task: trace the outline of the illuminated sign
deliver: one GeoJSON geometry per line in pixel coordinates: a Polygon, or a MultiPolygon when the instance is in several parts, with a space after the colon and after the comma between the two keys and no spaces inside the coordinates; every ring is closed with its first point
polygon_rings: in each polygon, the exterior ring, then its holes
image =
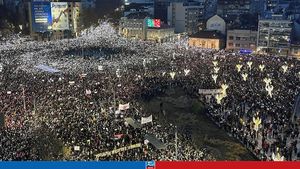
{"type": "Polygon", "coordinates": [[[68,12],[69,8],[68,7],[68,3],[66,2],[52,2],[51,5],[51,11],[53,20],[52,27],[53,30],[69,30],[69,23],[68,12]]]}
{"type": "Polygon", "coordinates": [[[254,52],[251,50],[244,49],[240,49],[240,54],[250,54],[254,52]]]}
{"type": "Polygon", "coordinates": [[[38,2],[32,2],[31,8],[32,18],[32,30],[35,32],[44,32],[48,31],[52,29],[51,25],[52,21],[51,9],[50,2],[40,1],[36,1],[38,2]]]}
{"type": "Polygon", "coordinates": [[[161,27],[161,23],[160,19],[147,19],[147,26],[150,28],[160,28],[161,27]]]}

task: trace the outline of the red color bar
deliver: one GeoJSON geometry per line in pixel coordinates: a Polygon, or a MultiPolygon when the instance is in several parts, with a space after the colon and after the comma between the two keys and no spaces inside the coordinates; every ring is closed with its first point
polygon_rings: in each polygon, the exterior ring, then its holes
{"type": "Polygon", "coordinates": [[[300,162],[156,162],[156,169],[300,169],[300,162]]]}

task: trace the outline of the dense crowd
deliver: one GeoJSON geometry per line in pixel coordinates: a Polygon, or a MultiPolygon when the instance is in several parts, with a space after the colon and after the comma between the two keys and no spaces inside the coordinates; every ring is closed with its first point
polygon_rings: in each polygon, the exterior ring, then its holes
{"type": "Polygon", "coordinates": [[[40,160],[44,159],[55,160],[214,160],[213,156],[204,149],[194,146],[193,141],[181,134],[175,137],[176,126],[169,124],[159,124],[154,112],[146,112],[142,107],[140,102],[162,94],[168,88],[176,86],[181,87],[189,94],[203,99],[209,108],[208,114],[220,127],[238,139],[261,160],[276,160],[280,159],[295,160],[300,150],[298,142],[299,135],[298,124],[294,121],[293,114],[294,101],[299,91],[299,63],[296,59],[271,56],[255,55],[244,55],[232,52],[193,48],[187,47],[186,39],[182,39],[177,42],[160,44],[149,42],[124,39],[118,36],[110,25],[104,22],[100,26],[85,30],[80,37],[73,39],[38,43],[24,38],[16,37],[0,42],[0,56],[2,68],[0,75],[1,80],[0,103],[1,112],[5,114],[5,127],[1,129],[0,142],[0,160],[40,160]],[[228,86],[226,94],[218,95],[207,99],[198,93],[198,89],[219,89],[224,84],[228,86]],[[136,144],[141,143],[141,147],[132,149],[96,159],[97,154],[136,144]],[[154,114],[154,118],[151,123],[143,124],[141,128],[136,128],[127,123],[124,119],[129,117],[140,123],[142,117],[147,117],[154,114]],[[167,149],[158,149],[144,137],[148,134],[152,134],[163,143],[167,145],[167,149]],[[60,72],[52,72],[38,69],[37,65],[46,65],[56,69],[60,72]],[[118,105],[130,103],[130,108],[125,110],[118,110],[118,105]],[[52,140],[41,149],[39,144],[42,140],[52,140]],[[53,147],[61,147],[64,151],[60,153],[52,152],[53,147]],[[262,122],[258,125],[254,125],[258,120],[262,122]],[[270,81],[266,84],[266,77],[270,81]]]}

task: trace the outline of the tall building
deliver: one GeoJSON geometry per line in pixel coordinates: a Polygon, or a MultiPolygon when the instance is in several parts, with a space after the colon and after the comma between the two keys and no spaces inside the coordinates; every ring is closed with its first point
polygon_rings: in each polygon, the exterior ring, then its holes
{"type": "Polygon", "coordinates": [[[154,16],[154,2],[143,0],[145,1],[132,1],[129,3],[130,2],[125,3],[124,8],[124,17],[125,17],[130,14],[142,12],[147,12],[149,15],[154,16]]]}
{"type": "Polygon", "coordinates": [[[263,52],[272,53],[280,55],[288,55],[290,47],[291,41],[292,23],[290,20],[284,19],[282,15],[272,15],[272,17],[271,18],[261,19],[260,18],[258,26],[257,51],[259,52],[263,52]]]}
{"type": "Polygon", "coordinates": [[[122,17],[119,24],[119,34],[123,36],[123,37],[130,38],[146,40],[146,31],[147,27],[146,20],[149,18],[147,13],[133,13],[131,14],[130,14],[126,17],[122,17]]]}
{"type": "Polygon", "coordinates": [[[82,6],[82,8],[95,8],[96,4],[96,0],[78,0],[81,2],[82,6]]]}
{"type": "Polygon", "coordinates": [[[199,20],[203,14],[204,6],[200,4],[202,3],[196,2],[172,2],[168,7],[168,25],[170,25],[175,28],[175,32],[177,33],[181,33],[185,32],[189,34],[192,34],[198,32],[199,28],[198,29],[199,20]]]}
{"type": "Polygon", "coordinates": [[[267,0],[266,3],[266,10],[269,11],[274,12],[274,11],[279,3],[279,0],[267,0]]]}
{"type": "Polygon", "coordinates": [[[162,20],[160,21],[167,23],[168,21],[168,6],[170,5],[171,1],[172,0],[155,0],[154,5],[154,17],[160,19],[162,20]]]}
{"type": "Polygon", "coordinates": [[[217,15],[217,1],[219,0],[204,0],[204,7],[205,5],[204,14],[204,19],[207,19],[215,15],[216,13],[217,15]]]}
{"type": "Polygon", "coordinates": [[[128,5],[134,3],[154,3],[154,0],[124,0],[124,5],[128,5]]]}
{"type": "Polygon", "coordinates": [[[239,16],[242,14],[249,13],[250,13],[250,8],[251,0],[218,0],[217,7],[217,14],[224,18],[226,20],[234,20],[239,16]]]}
{"type": "Polygon", "coordinates": [[[260,15],[263,15],[265,10],[266,0],[252,0],[251,2],[250,9],[250,13],[254,13],[252,14],[256,13],[260,15]]]}
{"type": "Polygon", "coordinates": [[[29,16],[30,34],[34,39],[39,40],[45,40],[60,39],[76,37],[79,33],[81,29],[81,14],[82,4],[77,0],[70,0],[67,2],[63,2],[51,1],[53,2],[45,1],[33,1],[29,3],[29,16]]]}

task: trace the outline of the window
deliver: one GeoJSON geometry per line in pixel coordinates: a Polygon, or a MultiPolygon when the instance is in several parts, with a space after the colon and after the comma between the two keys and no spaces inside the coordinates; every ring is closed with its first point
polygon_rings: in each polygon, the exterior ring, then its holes
{"type": "Polygon", "coordinates": [[[240,40],[241,38],[240,37],[236,37],[236,40],[240,40]]]}
{"type": "Polygon", "coordinates": [[[229,40],[233,40],[235,38],[233,36],[229,36],[229,40]]]}
{"type": "Polygon", "coordinates": [[[233,47],[233,43],[229,43],[228,45],[229,47],[233,47]]]}
{"type": "Polygon", "coordinates": [[[240,44],[237,44],[234,46],[239,47],[240,47],[240,44]]]}

